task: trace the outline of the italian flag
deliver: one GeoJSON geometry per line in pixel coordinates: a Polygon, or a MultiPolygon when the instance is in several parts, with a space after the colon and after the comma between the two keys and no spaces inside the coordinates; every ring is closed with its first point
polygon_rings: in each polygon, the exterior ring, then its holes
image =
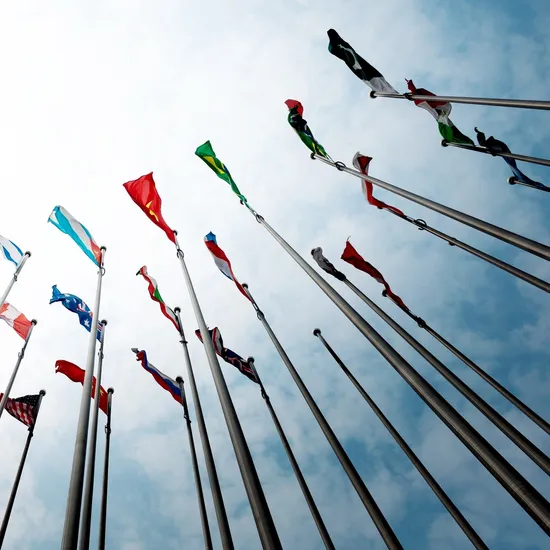
{"type": "Polygon", "coordinates": [[[150,296],[152,300],[158,302],[161,310],[164,316],[168,318],[174,325],[179,333],[179,326],[175,312],[169,307],[165,303],[158,289],[157,281],[147,273],[147,267],[143,265],[136,275],[142,275],[144,279],[148,282],[148,289],[150,296]]]}

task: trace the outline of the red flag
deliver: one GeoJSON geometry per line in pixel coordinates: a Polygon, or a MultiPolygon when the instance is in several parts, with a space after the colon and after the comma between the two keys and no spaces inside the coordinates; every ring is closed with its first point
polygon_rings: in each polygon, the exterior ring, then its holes
{"type": "Polygon", "coordinates": [[[30,330],[32,326],[32,322],[28,320],[25,316],[9,303],[5,302],[0,308],[0,319],[2,319],[15,330],[18,335],[25,340],[27,339],[30,330]]]}
{"type": "MultiPolygon", "coordinates": [[[[85,371],[76,365],[66,360],[58,360],[55,364],[55,369],[56,373],[61,373],[68,377],[71,381],[83,384],[84,383],[85,371]]],[[[108,394],[101,385],[100,388],[100,393],[99,408],[107,415],[108,394]]],[[[95,396],[96,379],[94,375],[92,382],[92,390],[91,397],[94,398],[95,396]]]]}
{"type": "Polygon", "coordinates": [[[123,185],[132,199],[153,223],[162,229],[170,240],[175,243],[174,231],[170,228],[163,218],[161,210],[162,205],[162,201],[156,189],[152,173],[150,173],[135,180],[128,182],[123,185]]]}

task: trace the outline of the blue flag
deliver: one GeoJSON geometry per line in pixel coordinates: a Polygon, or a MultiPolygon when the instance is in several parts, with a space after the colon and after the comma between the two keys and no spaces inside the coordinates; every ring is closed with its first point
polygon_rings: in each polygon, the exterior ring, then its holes
{"type": "MultiPolygon", "coordinates": [[[[52,288],[52,297],[49,302],[51,304],[57,302],[61,302],[66,309],[77,314],[78,315],[80,324],[85,327],[88,332],[90,332],[92,324],[92,313],[89,307],[78,297],[71,294],[61,293],[55,284],[52,288]]],[[[98,321],[97,326],[97,339],[101,341],[101,335],[103,327],[98,321]]]]}

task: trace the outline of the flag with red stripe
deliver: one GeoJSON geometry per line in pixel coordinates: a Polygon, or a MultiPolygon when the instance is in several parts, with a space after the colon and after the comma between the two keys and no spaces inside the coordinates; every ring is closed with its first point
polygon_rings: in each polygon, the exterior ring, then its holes
{"type": "MultiPolygon", "coordinates": [[[[8,398],[6,403],[5,410],[12,416],[28,427],[33,426],[36,418],[36,409],[39,399],[39,394],[34,395],[28,395],[13,399],[8,398]]],[[[0,402],[2,399],[4,394],[0,392],[0,402]]]]}

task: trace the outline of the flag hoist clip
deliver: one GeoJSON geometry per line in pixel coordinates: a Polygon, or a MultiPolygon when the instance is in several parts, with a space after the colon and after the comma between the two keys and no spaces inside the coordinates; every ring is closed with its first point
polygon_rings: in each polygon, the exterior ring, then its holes
{"type": "MultiPolygon", "coordinates": [[[[179,322],[179,314],[177,317],[180,330],[180,334],[182,338],[179,342],[187,346],[188,342],[185,338],[184,332],[179,322]]],[[[181,313],[181,309],[178,305],[174,308],[174,312],[179,313],[177,314],[181,313]]],[[[183,256],[183,251],[182,254],[183,256]]]]}

